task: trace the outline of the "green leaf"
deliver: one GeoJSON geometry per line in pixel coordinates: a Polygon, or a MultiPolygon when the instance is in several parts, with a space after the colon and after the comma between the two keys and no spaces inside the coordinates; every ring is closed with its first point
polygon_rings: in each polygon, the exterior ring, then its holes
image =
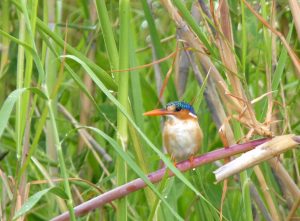
{"type": "Polygon", "coordinates": [[[23,205],[20,209],[21,210],[18,210],[13,218],[13,220],[15,220],[21,216],[24,215],[32,209],[40,200],[43,196],[53,189],[53,187],[52,187],[40,191],[36,193],[30,197],[28,199],[23,205]]]}
{"type": "Polygon", "coordinates": [[[0,35],[1,35],[20,45],[22,45],[32,56],[34,60],[38,70],[39,75],[39,79],[42,81],[44,78],[44,71],[42,67],[40,59],[36,51],[31,46],[24,42],[23,42],[7,33],[0,29],[0,35]]]}
{"type": "Polygon", "coordinates": [[[203,99],[203,96],[204,92],[207,82],[208,78],[210,74],[210,73],[209,71],[205,78],[200,89],[197,94],[196,99],[194,103],[194,107],[197,114],[199,111],[200,105],[203,99]]]}
{"type": "MultiPolygon", "coordinates": [[[[280,54],[278,62],[278,64],[275,71],[273,75],[272,84],[272,90],[278,90],[278,88],[279,84],[282,79],[282,76],[284,72],[284,68],[286,67],[286,62],[288,57],[287,55],[287,51],[285,47],[283,47],[280,54]]],[[[287,37],[287,41],[290,42],[293,30],[293,26],[290,26],[289,28],[290,30],[287,37]]]]}
{"type": "Polygon", "coordinates": [[[118,143],[102,131],[96,128],[90,127],[83,127],[94,131],[105,139],[111,144],[114,149],[122,158],[136,173],[155,193],[162,201],[168,208],[172,213],[178,220],[183,220],[178,214],[170,205],[166,200],[160,193],[156,188],[150,181],[144,173],[135,162],[122,148],[118,143]]]}
{"type": "Polygon", "coordinates": [[[65,189],[63,189],[60,187],[53,187],[52,189],[51,187],[50,193],[52,193],[63,199],[67,200],[69,199],[67,195],[64,190],[65,189]]]}
{"type": "MultiPolygon", "coordinates": [[[[87,89],[79,76],[75,73],[69,64],[65,63],[65,67],[68,72],[79,87],[85,94],[94,104],[97,109],[98,109],[98,107],[97,103],[93,97],[87,89]]],[[[59,58],[59,53],[53,46],[49,40],[47,36],[42,33],[41,32],[41,36],[45,43],[51,51],[53,53],[59,58]]],[[[62,102],[63,104],[63,101],[62,102]]]]}
{"type": "Polygon", "coordinates": [[[18,99],[21,95],[23,93],[27,90],[29,90],[35,93],[41,97],[42,98],[47,100],[48,99],[47,97],[40,89],[36,88],[19,88],[21,89],[17,89],[10,93],[10,94],[5,101],[2,106],[0,112],[0,137],[1,137],[6,127],[12,111],[15,104],[18,99]]]}
{"type": "MultiPolygon", "coordinates": [[[[158,154],[161,159],[165,164],[174,174],[177,177],[188,187],[196,194],[206,202],[215,212],[219,213],[219,211],[200,193],[191,183],[173,164],[148,138],[135,123],[128,113],[125,109],[110,92],[89,67],[88,65],[83,62],[83,61],[76,57],[71,55],[65,55],[64,57],[72,59],[82,65],[82,66],[90,76],[95,83],[99,88],[117,107],[124,114],[128,120],[130,122],[140,135],[151,148],[154,152],[158,154]]],[[[146,180],[144,180],[147,184],[146,180]]]]}

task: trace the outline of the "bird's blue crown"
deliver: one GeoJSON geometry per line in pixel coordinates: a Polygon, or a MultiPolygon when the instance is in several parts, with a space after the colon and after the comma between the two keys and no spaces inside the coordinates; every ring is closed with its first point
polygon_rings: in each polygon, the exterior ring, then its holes
{"type": "Polygon", "coordinates": [[[170,106],[174,106],[176,107],[176,111],[179,111],[183,109],[189,110],[190,112],[196,115],[195,111],[194,110],[193,106],[192,106],[189,104],[185,102],[181,101],[173,101],[175,102],[171,102],[166,105],[166,107],[170,106]]]}

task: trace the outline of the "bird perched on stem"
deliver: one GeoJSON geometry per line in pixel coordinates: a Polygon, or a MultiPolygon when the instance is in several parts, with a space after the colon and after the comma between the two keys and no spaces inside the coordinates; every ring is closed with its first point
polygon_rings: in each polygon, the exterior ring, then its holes
{"type": "Polygon", "coordinates": [[[203,134],[198,122],[198,118],[195,112],[193,107],[189,104],[185,102],[181,101],[175,101],[167,104],[165,108],[161,109],[157,109],[144,113],[145,116],[166,116],[167,118],[164,124],[163,135],[163,143],[168,152],[175,161],[175,163],[183,160],[190,159],[192,162],[193,157],[199,150],[201,146],[202,142],[203,134]]]}

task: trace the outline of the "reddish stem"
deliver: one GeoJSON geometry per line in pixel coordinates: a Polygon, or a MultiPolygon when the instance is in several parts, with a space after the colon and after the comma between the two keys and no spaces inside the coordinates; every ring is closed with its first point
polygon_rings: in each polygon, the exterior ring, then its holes
{"type": "MultiPolygon", "coordinates": [[[[199,166],[218,160],[238,154],[244,152],[248,151],[265,142],[271,139],[269,138],[262,138],[264,139],[254,140],[246,143],[233,145],[228,148],[223,148],[215,150],[194,158],[192,162],[188,160],[179,163],[175,166],[182,172],[184,172],[199,166]]],[[[81,216],[103,205],[112,201],[123,197],[142,188],[146,187],[145,183],[140,177],[134,180],[100,195],[77,206],[74,209],[76,216],[81,216]]],[[[156,183],[162,180],[166,172],[166,168],[163,168],[151,173],[147,177],[152,183],[156,183]]],[[[63,221],[69,219],[69,212],[66,212],[52,219],[52,221],[63,221]]],[[[170,170],[169,177],[174,176],[174,175],[170,170]]]]}

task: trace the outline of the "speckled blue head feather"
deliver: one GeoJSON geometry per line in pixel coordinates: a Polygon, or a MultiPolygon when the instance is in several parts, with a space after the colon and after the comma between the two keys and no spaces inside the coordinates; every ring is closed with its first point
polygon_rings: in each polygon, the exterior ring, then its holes
{"type": "Polygon", "coordinates": [[[189,104],[183,101],[173,101],[175,102],[171,102],[166,105],[166,109],[169,106],[173,106],[173,105],[175,106],[177,111],[180,111],[182,109],[189,110],[191,113],[196,115],[195,111],[194,110],[193,106],[192,106],[189,104]]]}

